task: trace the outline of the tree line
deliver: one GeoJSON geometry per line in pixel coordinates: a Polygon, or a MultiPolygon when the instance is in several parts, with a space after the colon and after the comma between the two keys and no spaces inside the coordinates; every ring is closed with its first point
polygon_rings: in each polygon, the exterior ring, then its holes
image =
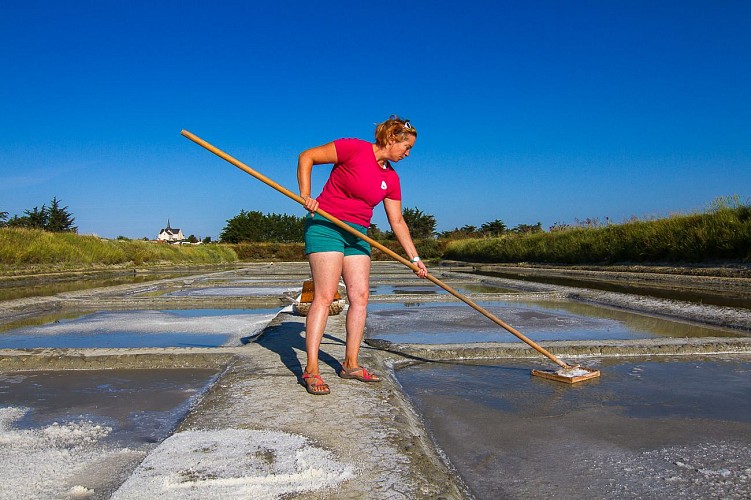
{"type": "MultiPolygon", "coordinates": [[[[304,223],[305,218],[293,215],[272,213],[264,214],[259,211],[242,211],[228,221],[218,237],[224,243],[264,242],[287,243],[303,241],[304,223]]],[[[541,224],[529,225],[523,224],[510,229],[499,219],[485,223],[480,226],[465,226],[440,233],[436,231],[437,222],[434,216],[415,207],[403,209],[403,216],[414,239],[418,240],[441,239],[458,239],[484,237],[495,237],[510,233],[525,234],[543,232],[541,224]]],[[[67,207],[62,205],[61,201],[54,197],[49,204],[24,211],[23,215],[15,215],[9,218],[8,212],[0,211],[0,227],[19,227],[41,229],[52,232],[70,232],[77,233],[78,229],[75,225],[75,219],[67,207]]],[[[396,239],[391,230],[382,230],[374,223],[368,228],[368,236],[379,241],[388,241],[396,239]]],[[[200,241],[192,234],[187,241],[196,242],[200,241]]],[[[210,242],[211,238],[204,238],[204,243],[210,242]]]]}
{"type": "MultiPolygon", "coordinates": [[[[259,242],[269,242],[282,243],[299,242],[303,240],[304,224],[305,218],[292,215],[271,213],[265,215],[259,211],[249,211],[241,210],[240,214],[228,220],[219,237],[220,241],[226,243],[259,242]]],[[[496,237],[506,234],[530,234],[544,232],[540,222],[533,225],[521,224],[510,229],[499,219],[485,223],[478,227],[467,226],[440,233],[436,231],[437,222],[434,216],[416,208],[403,208],[403,216],[412,236],[415,240],[442,239],[457,239],[487,237],[496,237]]],[[[378,241],[395,240],[393,232],[389,230],[383,231],[374,223],[368,228],[368,236],[378,241]]]]}
{"type": "Polygon", "coordinates": [[[240,214],[228,220],[219,237],[221,242],[226,243],[259,242],[269,242],[286,243],[303,241],[304,218],[292,215],[271,213],[272,214],[263,214],[258,211],[247,211],[241,210],[240,214]]]}
{"type": "Polygon", "coordinates": [[[41,208],[35,206],[33,209],[25,210],[23,216],[15,215],[9,218],[8,212],[4,211],[0,211],[0,227],[19,227],[36,229],[40,229],[52,232],[68,232],[77,233],[78,229],[75,225],[75,219],[69,210],[67,206],[62,206],[61,202],[55,196],[50,202],[49,208],[45,203],[41,208]]]}

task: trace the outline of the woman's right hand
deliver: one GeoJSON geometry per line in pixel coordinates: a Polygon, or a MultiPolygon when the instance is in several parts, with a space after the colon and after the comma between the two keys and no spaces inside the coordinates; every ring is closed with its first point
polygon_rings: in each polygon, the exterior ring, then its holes
{"type": "Polygon", "coordinates": [[[319,204],[317,200],[316,199],[311,197],[312,196],[303,195],[302,197],[305,203],[304,204],[305,208],[310,212],[315,212],[318,208],[319,204]]]}
{"type": "Polygon", "coordinates": [[[417,275],[418,277],[422,278],[426,278],[428,274],[428,270],[424,263],[422,261],[418,261],[414,263],[419,269],[418,271],[414,271],[417,275]]]}

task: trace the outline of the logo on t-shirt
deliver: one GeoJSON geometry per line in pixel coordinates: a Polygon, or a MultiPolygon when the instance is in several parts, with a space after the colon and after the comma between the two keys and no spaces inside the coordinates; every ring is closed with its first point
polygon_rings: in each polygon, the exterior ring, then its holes
{"type": "Polygon", "coordinates": [[[381,189],[384,190],[388,189],[387,188],[386,182],[384,181],[382,181],[381,185],[381,189]]]}

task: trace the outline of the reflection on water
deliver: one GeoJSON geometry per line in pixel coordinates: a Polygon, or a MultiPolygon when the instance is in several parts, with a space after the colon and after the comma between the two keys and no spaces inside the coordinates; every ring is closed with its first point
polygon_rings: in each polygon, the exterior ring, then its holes
{"type": "MultiPolygon", "coordinates": [[[[379,284],[370,286],[370,295],[389,295],[393,294],[400,295],[408,295],[412,294],[419,295],[448,294],[444,289],[436,285],[426,284],[428,285],[389,285],[379,284]]],[[[519,293],[519,291],[500,287],[488,284],[472,283],[452,285],[455,290],[462,294],[466,295],[474,293],[519,293]]]]}
{"type": "Polygon", "coordinates": [[[734,358],[633,358],[626,360],[589,360],[581,364],[602,370],[601,378],[573,386],[530,376],[531,368],[554,369],[548,362],[531,360],[476,364],[438,363],[416,364],[396,371],[398,380],[425,419],[434,438],[478,498],[547,498],[564,497],[635,498],[701,498],[742,497],[748,493],[747,469],[751,453],[751,362],[748,357],[734,358]],[[701,469],[718,474],[698,474],[701,469]],[[685,488],[695,488],[690,495],[685,488]]]}
{"type": "Polygon", "coordinates": [[[632,294],[704,304],[751,309],[751,299],[747,296],[741,297],[735,296],[731,293],[723,293],[714,291],[704,290],[699,287],[689,290],[683,289],[679,290],[644,284],[625,283],[616,281],[606,281],[594,279],[536,275],[532,276],[521,273],[497,271],[475,271],[470,274],[549,284],[559,286],[582,287],[598,290],[632,294]]]}
{"type": "MultiPolygon", "coordinates": [[[[484,302],[479,304],[497,317],[520,331],[534,341],[559,340],[611,340],[668,337],[734,337],[738,335],[738,331],[721,328],[698,326],[565,300],[536,300],[532,301],[484,302]]],[[[376,338],[398,343],[424,343],[429,344],[495,342],[515,342],[517,338],[467,305],[450,303],[445,304],[425,303],[418,306],[407,304],[371,304],[367,324],[367,334],[369,338],[376,338]]]]}
{"type": "Polygon", "coordinates": [[[78,318],[89,313],[77,312],[66,312],[64,313],[59,313],[47,314],[18,320],[3,324],[0,324],[0,333],[21,328],[28,327],[38,326],[47,324],[58,323],[65,320],[70,320],[78,318]]]}
{"type": "Polygon", "coordinates": [[[441,289],[434,286],[421,286],[417,285],[413,286],[376,285],[375,285],[371,285],[369,290],[371,295],[387,295],[394,294],[398,295],[407,294],[430,295],[440,293],[441,289]]]}
{"type": "Polygon", "coordinates": [[[522,301],[518,302],[533,307],[539,307],[551,311],[564,311],[571,314],[621,322],[630,330],[647,332],[656,337],[736,337],[740,335],[738,330],[725,329],[717,327],[707,327],[695,325],[689,325],[679,322],[604,307],[600,307],[582,302],[566,300],[538,300],[536,301],[522,301]]]}
{"type": "Polygon", "coordinates": [[[40,279],[9,281],[0,281],[0,300],[12,300],[21,298],[43,296],[50,296],[66,292],[126,284],[135,284],[181,276],[190,273],[145,274],[125,273],[117,275],[109,275],[102,277],[91,277],[83,279],[73,278],[66,279],[52,278],[45,280],[40,279]]]}

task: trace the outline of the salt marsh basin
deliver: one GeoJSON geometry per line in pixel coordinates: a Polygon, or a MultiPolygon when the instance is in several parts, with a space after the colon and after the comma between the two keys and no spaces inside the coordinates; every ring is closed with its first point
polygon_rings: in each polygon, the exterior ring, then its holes
{"type": "MultiPolygon", "coordinates": [[[[704,328],[721,333],[688,337],[646,329],[647,335],[604,339],[596,338],[597,326],[584,338],[540,340],[557,355],[603,370],[602,379],[571,388],[529,376],[529,369],[545,366],[545,360],[519,341],[472,342],[473,324],[456,299],[424,290],[424,283],[397,264],[373,263],[372,314],[361,362],[386,377],[380,385],[366,385],[336,377],[343,355],[344,315],[331,317],[322,348],[322,375],[333,391],[329,397],[310,397],[298,382],[304,361],[304,319],[285,309],[308,274],[307,263],[253,264],[229,271],[7,301],[0,306],[1,322],[20,326],[3,330],[2,336],[20,335],[21,323],[40,317],[76,313],[66,320],[35,325],[52,331],[67,321],[84,331],[85,317],[113,315],[112,329],[145,337],[187,332],[192,322],[205,329],[214,320],[232,334],[212,346],[151,345],[132,343],[119,348],[99,345],[23,346],[8,343],[0,352],[2,376],[18,381],[55,372],[87,379],[87,374],[180,369],[208,374],[204,383],[185,392],[180,408],[166,432],[147,434],[153,441],[128,460],[114,447],[107,422],[88,412],[58,413],[31,430],[27,423],[42,410],[32,391],[16,391],[13,400],[0,399],[4,411],[0,439],[24,440],[44,458],[64,453],[76,459],[39,482],[13,480],[0,487],[0,496],[52,498],[77,495],[90,498],[180,498],[222,496],[318,498],[495,498],[498,491],[509,497],[544,498],[552,481],[563,491],[582,491],[576,476],[543,475],[525,491],[499,484],[486,491],[466,469],[455,443],[461,422],[473,426],[471,415],[452,414],[450,402],[464,398],[489,408],[476,414],[492,419],[498,397],[513,409],[534,394],[536,404],[554,409],[547,421],[582,404],[599,425],[595,432],[580,431],[587,440],[586,452],[597,460],[593,473],[629,484],[635,476],[618,476],[617,461],[627,456],[632,462],[652,465],[638,469],[643,485],[656,485],[666,468],[654,465],[681,450],[689,470],[705,470],[695,476],[675,474],[677,488],[683,479],[695,481],[697,494],[717,492],[720,479],[742,492],[744,468],[717,465],[718,457],[745,465],[748,447],[741,432],[692,441],[678,431],[670,444],[646,429],[677,424],[676,429],[690,429],[690,422],[707,416],[662,409],[664,398],[652,387],[637,383],[639,374],[655,385],[681,382],[688,355],[715,381],[746,363],[751,325],[747,311],[546,285],[531,289],[531,285],[433,269],[435,275],[478,300],[497,304],[499,317],[516,307],[522,319],[540,315],[539,303],[557,305],[542,309],[552,320],[621,322],[624,312],[648,323],[657,316],[682,328],[704,328]],[[406,335],[436,315],[416,316],[399,327],[405,338],[378,338],[381,311],[429,311],[444,307],[441,320],[450,324],[454,308],[459,326],[435,332],[461,338],[459,343],[419,343],[406,335]],[[600,433],[618,432],[624,420],[613,411],[637,403],[653,410],[628,429],[639,447],[617,450],[624,443],[599,440],[600,433]],[[431,414],[442,410],[434,402],[427,411],[419,398],[426,385],[410,376],[425,368],[443,372],[422,377],[430,387],[446,386],[444,414],[455,420],[442,431],[431,414]],[[254,334],[232,329],[232,317],[256,312],[272,315],[254,334]],[[492,361],[491,377],[464,364],[492,361]],[[572,308],[585,305],[605,312],[594,318],[572,308]],[[159,329],[149,318],[172,318],[159,329]],[[717,452],[698,453],[709,442],[717,452]],[[44,441],[53,431],[65,439],[44,441]],[[556,407],[556,401],[573,401],[570,407],[556,407]],[[616,383],[605,399],[601,390],[616,383]]],[[[486,462],[495,476],[512,474],[515,446],[524,447],[526,433],[539,424],[518,419],[512,436],[501,433],[486,462]]],[[[586,493],[601,498],[621,492],[596,480],[586,493]]],[[[543,453],[566,452],[580,443],[560,438],[543,453]]],[[[148,388],[143,378],[133,377],[124,386],[134,391],[148,388]]],[[[732,421],[732,413],[715,404],[717,421],[732,421]]],[[[731,397],[732,381],[714,388],[731,397]]],[[[90,397],[107,399],[106,383],[90,397]]],[[[702,391],[702,377],[695,377],[690,384],[702,391]]],[[[673,494],[669,489],[653,489],[653,494],[673,494]]],[[[425,336],[436,328],[422,328],[425,336]]]]}
{"type": "Polygon", "coordinates": [[[0,348],[28,349],[33,348],[125,348],[148,347],[215,347],[225,345],[238,345],[242,339],[257,336],[278,312],[278,309],[263,308],[252,310],[215,310],[209,309],[130,311],[105,311],[90,313],[71,319],[56,320],[42,325],[14,328],[0,335],[0,348]]]}
{"type": "Polygon", "coordinates": [[[418,363],[397,371],[398,379],[427,422],[430,430],[477,498],[551,498],[559,495],[565,485],[565,497],[628,498],[747,498],[751,493],[751,404],[747,396],[751,391],[751,357],[683,357],[649,357],[589,359],[588,363],[605,373],[601,379],[582,387],[565,387],[540,379],[529,379],[529,366],[538,361],[517,362],[418,363]]]}
{"type": "MultiPolygon", "coordinates": [[[[487,301],[477,304],[522,331],[534,342],[586,340],[623,340],[657,338],[736,337],[739,333],[731,329],[689,324],[576,302],[564,299],[556,300],[542,298],[538,300],[487,301]]],[[[370,339],[381,339],[396,343],[445,344],[462,344],[486,342],[513,342],[516,338],[463,303],[429,303],[410,304],[389,303],[373,305],[369,310],[368,335],[370,339]]]]}

